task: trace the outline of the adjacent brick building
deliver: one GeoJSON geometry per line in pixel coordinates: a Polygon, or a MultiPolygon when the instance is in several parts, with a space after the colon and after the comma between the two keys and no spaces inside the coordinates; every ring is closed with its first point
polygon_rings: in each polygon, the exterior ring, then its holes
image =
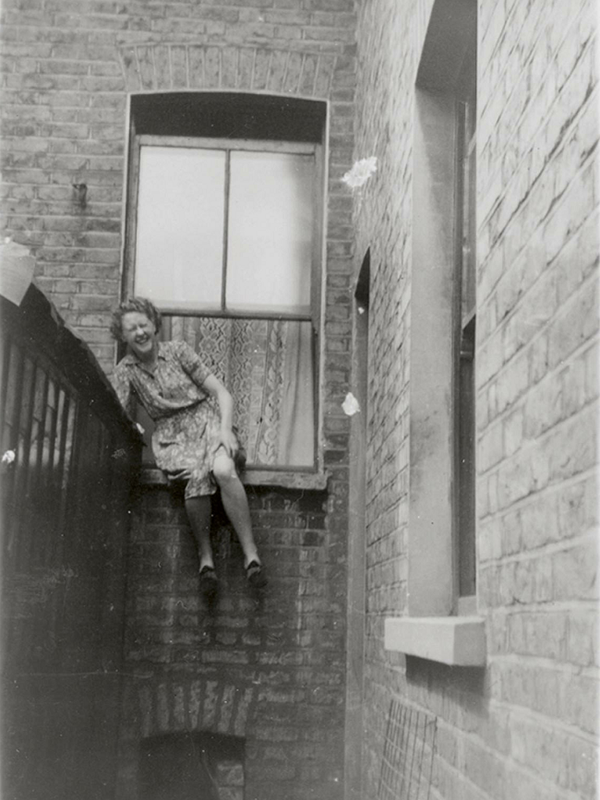
{"type": "Polygon", "coordinates": [[[441,800],[587,800],[595,795],[597,731],[596,495],[597,383],[597,85],[594,4],[471,0],[196,0],[5,0],[2,9],[4,230],[37,256],[36,282],[110,373],[117,354],[107,328],[111,310],[131,283],[136,136],[207,137],[202,118],[212,120],[211,136],[224,138],[230,114],[252,129],[249,139],[293,139],[295,153],[316,152],[322,181],[315,202],[322,224],[316,228],[311,317],[316,339],[316,457],[312,468],[249,469],[246,478],[257,539],[271,578],[265,597],[252,596],[245,582],[238,547],[217,508],[214,532],[222,588],[217,608],[208,609],[197,595],[195,554],[180,498],[145,461],[132,502],[123,694],[116,797],[130,799],[161,791],[160,775],[185,773],[196,751],[222,797],[260,800],[393,798],[407,782],[441,800]],[[377,169],[353,185],[341,180],[357,160],[374,158],[377,169]],[[350,391],[359,400],[359,413],[343,401],[350,391]]]}
{"type": "MultiPolygon", "coordinates": [[[[376,798],[390,698],[397,697],[438,722],[432,796],[447,798],[591,798],[595,796],[597,732],[597,381],[598,287],[596,10],[593,3],[443,2],[398,3],[382,1],[359,4],[356,154],[378,157],[378,173],[363,186],[355,210],[357,262],[370,250],[369,358],[367,490],[367,574],[364,716],[364,798],[376,798]],[[443,347],[443,314],[457,314],[443,285],[424,285],[423,271],[444,268],[444,246],[452,248],[453,205],[443,193],[461,178],[460,152],[453,165],[453,128],[444,129],[448,98],[462,101],[459,58],[472,58],[467,42],[459,55],[451,50],[471,24],[476,24],[477,72],[475,153],[477,325],[475,353],[477,605],[466,612],[485,621],[485,666],[447,666],[420,658],[429,642],[424,626],[411,628],[404,615],[437,616],[461,613],[460,603],[444,610],[439,585],[444,578],[443,564],[420,573],[418,538],[430,535],[412,510],[436,522],[429,562],[457,521],[451,498],[446,509],[433,508],[448,487],[438,478],[455,418],[445,412],[422,372],[424,362],[443,373],[446,364],[428,349],[443,347]],[[403,616],[404,626],[391,622],[385,636],[384,620],[403,616]],[[384,648],[405,645],[411,657],[384,648]],[[413,646],[411,634],[422,637],[420,646],[413,646]]],[[[451,405],[453,393],[447,382],[445,401],[451,405]]],[[[458,467],[451,462],[447,470],[457,478],[458,467]]]]}

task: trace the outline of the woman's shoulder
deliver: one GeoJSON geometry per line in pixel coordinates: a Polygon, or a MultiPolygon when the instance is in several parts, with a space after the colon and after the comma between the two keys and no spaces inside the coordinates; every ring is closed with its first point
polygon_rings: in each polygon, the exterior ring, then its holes
{"type": "Polygon", "coordinates": [[[115,365],[114,370],[116,372],[122,372],[130,366],[135,363],[136,360],[132,354],[128,353],[115,365]]]}
{"type": "Polygon", "coordinates": [[[191,346],[185,342],[180,340],[159,341],[159,355],[167,356],[173,356],[178,357],[184,355],[194,355],[195,352],[191,346]]]}
{"type": "Polygon", "coordinates": [[[160,355],[171,355],[180,353],[186,350],[189,346],[184,341],[170,340],[165,341],[160,341],[158,344],[158,351],[160,355]]]}

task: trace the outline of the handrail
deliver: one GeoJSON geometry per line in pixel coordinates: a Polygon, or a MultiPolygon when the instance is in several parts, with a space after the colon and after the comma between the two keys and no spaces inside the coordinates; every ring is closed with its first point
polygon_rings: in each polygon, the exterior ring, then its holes
{"type": "Polygon", "coordinates": [[[0,296],[0,321],[3,341],[10,337],[18,337],[26,339],[29,348],[35,348],[46,356],[81,394],[85,399],[94,404],[96,413],[119,424],[125,433],[131,436],[133,442],[141,442],[140,434],[120,405],[113,388],[87,343],[73,332],[59,314],[53,305],[35,285],[31,284],[20,306],[16,306],[0,296]]]}

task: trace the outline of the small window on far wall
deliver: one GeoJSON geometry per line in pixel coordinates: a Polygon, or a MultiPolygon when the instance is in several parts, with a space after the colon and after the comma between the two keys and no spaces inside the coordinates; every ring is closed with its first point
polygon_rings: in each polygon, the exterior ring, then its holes
{"type": "Polygon", "coordinates": [[[152,100],[167,113],[153,115],[148,97],[132,101],[133,126],[130,153],[130,184],[124,293],[150,297],[164,315],[164,338],[186,340],[231,392],[236,404],[236,424],[247,453],[249,467],[275,469],[316,467],[317,372],[316,338],[320,319],[321,230],[323,184],[322,147],[325,105],[296,99],[212,94],[154,96],[152,100]]]}

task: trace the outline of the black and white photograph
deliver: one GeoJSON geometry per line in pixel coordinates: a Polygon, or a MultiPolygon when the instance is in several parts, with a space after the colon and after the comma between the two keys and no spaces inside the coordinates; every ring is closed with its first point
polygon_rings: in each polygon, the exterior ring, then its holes
{"type": "Polygon", "coordinates": [[[598,610],[600,226],[598,3],[594,0],[0,0],[0,800],[597,800],[598,794],[600,630],[598,610]]]}

